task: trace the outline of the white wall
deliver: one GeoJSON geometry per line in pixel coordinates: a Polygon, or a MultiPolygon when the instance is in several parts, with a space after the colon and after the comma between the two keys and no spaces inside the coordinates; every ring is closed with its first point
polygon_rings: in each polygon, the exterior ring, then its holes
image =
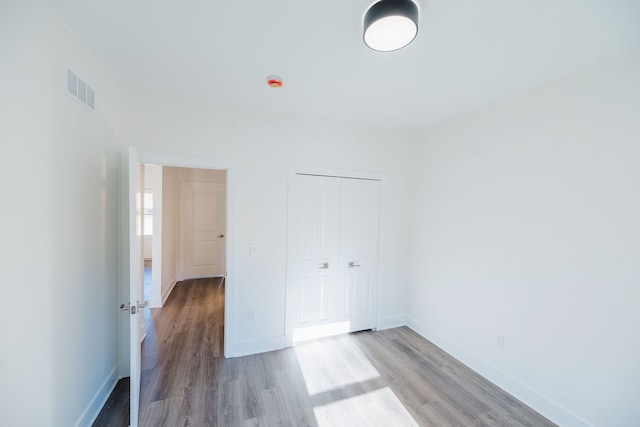
{"type": "Polygon", "coordinates": [[[640,96],[640,51],[626,55],[436,126],[418,135],[420,145],[416,160],[416,208],[413,223],[412,265],[408,324],[509,391],[563,425],[580,425],[580,420],[596,426],[636,426],[640,424],[640,96]],[[496,335],[506,336],[504,349],[495,344],[496,335]]]}
{"type": "Polygon", "coordinates": [[[162,240],[161,281],[161,291],[162,299],[161,304],[163,305],[176,283],[177,277],[178,247],[179,242],[178,203],[177,168],[169,167],[162,167],[162,240]]]}
{"type": "Polygon", "coordinates": [[[0,354],[0,410],[3,424],[26,426],[71,426],[77,423],[88,424],[117,377],[117,323],[118,163],[119,150],[116,139],[116,104],[115,87],[94,58],[55,12],[40,2],[7,0],[0,3],[0,139],[2,147],[0,174],[2,205],[0,212],[0,258],[2,276],[0,320],[2,350],[0,354]],[[93,114],[66,93],[66,69],[68,65],[95,88],[97,109],[93,114]]]}
{"type": "Polygon", "coordinates": [[[287,217],[287,181],[289,164],[298,164],[350,170],[383,172],[387,175],[383,187],[384,206],[382,221],[386,231],[382,238],[384,269],[380,277],[381,291],[380,328],[405,324],[408,271],[408,227],[410,191],[408,164],[411,157],[412,142],[408,134],[397,132],[351,126],[329,121],[308,119],[297,116],[158,94],[128,92],[121,130],[125,143],[135,146],[141,151],[207,156],[235,159],[238,167],[237,274],[236,334],[234,346],[245,352],[268,348],[267,343],[284,336],[287,217]],[[258,246],[258,253],[250,258],[249,251],[252,243],[258,246]],[[255,322],[248,321],[248,310],[255,311],[255,322]]]}

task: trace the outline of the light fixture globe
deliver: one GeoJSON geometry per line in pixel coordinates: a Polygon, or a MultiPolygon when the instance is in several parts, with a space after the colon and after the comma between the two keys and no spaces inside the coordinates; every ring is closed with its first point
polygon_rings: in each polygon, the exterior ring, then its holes
{"type": "Polygon", "coordinates": [[[401,49],[413,41],[417,35],[418,29],[418,19],[419,13],[418,6],[411,0],[381,0],[370,7],[366,13],[364,19],[364,31],[363,38],[366,45],[373,50],[386,52],[401,49]]]}

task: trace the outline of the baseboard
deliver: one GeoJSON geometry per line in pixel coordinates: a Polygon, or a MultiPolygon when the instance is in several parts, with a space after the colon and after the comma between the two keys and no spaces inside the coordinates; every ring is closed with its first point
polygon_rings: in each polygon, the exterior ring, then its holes
{"type": "Polygon", "coordinates": [[[162,306],[163,306],[173,290],[177,282],[176,278],[175,280],[174,278],[171,282],[170,286],[163,292],[162,293],[162,300],[161,302],[162,306]]]}
{"type": "Polygon", "coordinates": [[[237,342],[233,347],[232,357],[237,357],[261,353],[278,350],[285,348],[285,335],[262,339],[237,342]]]}
{"type": "Polygon", "coordinates": [[[111,393],[114,389],[119,379],[117,374],[118,370],[118,365],[116,364],[108,375],[79,419],[74,426],[79,427],[91,426],[98,416],[103,407],[107,401],[111,393]]]}
{"type": "MultiPolygon", "coordinates": [[[[287,347],[285,336],[283,335],[269,338],[236,342],[233,346],[232,355],[231,357],[238,357],[272,351],[279,350],[287,347]]],[[[407,325],[407,319],[406,315],[397,315],[395,316],[390,316],[380,319],[377,329],[380,330],[388,329],[407,325]]]]}
{"type": "Polygon", "coordinates": [[[405,326],[407,325],[407,315],[395,315],[393,316],[387,316],[380,318],[378,323],[377,330],[383,330],[388,329],[405,326]]]}
{"type": "Polygon", "coordinates": [[[552,421],[560,426],[569,427],[582,427],[589,426],[594,426],[573,413],[492,364],[487,362],[449,339],[444,334],[440,334],[422,324],[409,316],[407,320],[407,326],[426,339],[430,341],[459,361],[486,379],[504,390],[552,421]]]}

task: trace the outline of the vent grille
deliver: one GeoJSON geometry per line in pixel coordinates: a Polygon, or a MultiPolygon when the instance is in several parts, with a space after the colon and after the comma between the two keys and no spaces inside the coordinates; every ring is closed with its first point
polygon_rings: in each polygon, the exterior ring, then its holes
{"type": "Polygon", "coordinates": [[[95,90],[90,86],[86,82],[70,69],[67,69],[67,93],[71,95],[89,109],[95,112],[95,90]]]}

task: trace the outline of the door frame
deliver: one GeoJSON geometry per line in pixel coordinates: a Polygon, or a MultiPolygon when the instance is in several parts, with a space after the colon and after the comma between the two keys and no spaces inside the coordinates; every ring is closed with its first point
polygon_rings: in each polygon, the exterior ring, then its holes
{"type": "Polygon", "coordinates": [[[387,214],[384,208],[386,204],[386,174],[379,172],[371,172],[352,170],[335,169],[311,166],[297,165],[293,164],[289,166],[287,187],[287,242],[286,265],[285,306],[285,346],[290,347],[293,345],[293,321],[289,308],[293,303],[290,299],[291,293],[288,289],[291,285],[289,281],[290,255],[289,235],[290,201],[295,175],[309,175],[342,178],[373,180],[380,181],[380,205],[379,228],[378,255],[378,273],[376,311],[376,330],[381,323],[381,313],[382,291],[384,287],[384,281],[383,277],[384,267],[384,231],[387,214]]]}
{"type": "Polygon", "coordinates": [[[237,193],[237,160],[213,157],[138,151],[138,162],[144,164],[153,164],[163,166],[190,168],[224,170],[226,171],[226,207],[225,261],[226,265],[224,319],[224,358],[235,357],[235,337],[236,327],[235,323],[236,313],[236,265],[237,193]]]}

